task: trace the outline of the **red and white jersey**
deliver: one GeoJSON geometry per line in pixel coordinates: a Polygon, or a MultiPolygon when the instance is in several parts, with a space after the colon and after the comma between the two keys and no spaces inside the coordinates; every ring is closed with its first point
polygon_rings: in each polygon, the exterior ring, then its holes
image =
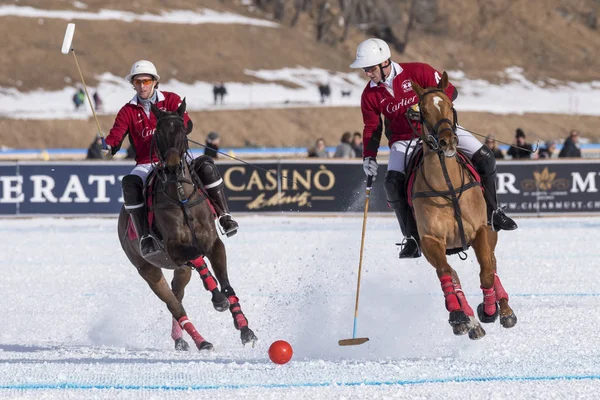
{"type": "MultiPolygon", "coordinates": [[[[136,164],[145,164],[158,161],[155,154],[152,161],[150,158],[150,148],[157,121],[156,118],[152,112],[147,116],[142,105],[138,104],[137,93],[133,99],[123,106],[118,113],[113,126],[105,140],[107,144],[112,147],[113,154],[118,151],[127,133],[135,149],[136,159],[136,164]]],[[[182,101],[179,95],[169,92],[157,90],[157,101],[155,105],[161,110],[173,112],[177,110],[182,101]]],[[[190,121],[187,111],[184,113],[184,123],[187,128],[190,121]]]]}
{"type": "MultiPolygon", "coordinates": [[[[399,63],[392,62],[392,71],[385,83],[381,82],[377,84],[370,80],[363,92],[361,100],[361,107],[364,125],[363,136],[363,157],[376,157],[380,143],[383,130],[382,115],[385,122],[385,134],[388,139],[390,147],[394,142],[401,140],[411,140],[413,133],[410,124],[405,115],[409,107],[420,102],[411,85],[411,80],[416,81],[422,88],[435,87],[441,79],[441,74],[428,64],[422,63],[399,63]]],[[[445,92],[450,99],[454,99],[456,91],[453,85],[449,84],[445,92]]]]}

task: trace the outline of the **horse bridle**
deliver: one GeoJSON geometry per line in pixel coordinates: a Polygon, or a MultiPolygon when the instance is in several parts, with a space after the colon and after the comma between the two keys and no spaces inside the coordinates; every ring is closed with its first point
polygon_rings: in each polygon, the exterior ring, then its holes
{"type": "MultiPolygon", "coordinates": [[[[202,193],[197,190],[197,186],[194,182],[194,174],[192,166],[187,163],[187,158],[189,155],[189,149],[185,149],[180,156],[180,164],[177,170],[174,174],[167,174],[166,171],[165,161],[160,153],[158,146],[158,137],[155,132],[152,138],[152,142],[150,148],[150,157],[153,161],[153,151],[159,160],[158,163],[151,162],[153,169],[161,182],[160,188],[165,198],[171,203],[162,205],[157,204],[153,204],[152,208],[163,208],[180,207],[183,212],[185,221],[192,234],[192,245],[196,247],[198,246],[197,240],[194,234],[194,219],[190,211],[191,208],[203,202],[206,198],[202,193]],[[169,184],[176,184],[177,199],[172,198],[167,192],[166,189],[169,184]],[[186,197],[185,191],[183,184],[190,184],[195,189],[186,197]],[[186,178],[184,163],[187,164],[190,177],[186,178]],[[192,200],[192,197],[198,193],[198,198],[192,200]]],[[[182,117],[178,115],[169,115],[161,117],[161,119],[175,119],[183,121],[182,117]]]]}
{"type": "Polygon", "coordinates": [[[462,169],[461,186],[458,188],[454,188],[445,163],[445,157],[439,143],[439,137],[440,133],[448,130],[458,139],[457,131],[457,114],[456,109],[452,107],[454,122],[447,118],[442,118],[432,127],[423,117],[421,104],[426,95],[436,93],[445,93],[442,89],[435,88],[427,91],[420,95],[419,104],[420,121],[432,134],[425,135],[423,132],[420,136],[408,119],[410,125],[416,135],[421,137],[423,141],[427,143],[438,155],[443,174],[448,190],[443,192],[434,190],[427,181],[425,173],[423,175],[426,185],[432,190],[428,192],[413,193],[413,198],[422,197],[442,197],[447,199],[453,206],[455,219],[457,223],[463,252],[468,248],[467,242],[462,221],[462,214],[459,204],[459,200],[465,190],[475,186],[479,186],[479,182],[470,182],[465,184],[465,179],[464,168],[462,169]],[[443,127],[440,131],[440,127],[444,124],[450,125],[443,127]]]}
{"type": "MultiPolygon", "coordinates": [[[[409,124],[414,133],[418,136],[421,136],[423,141],[427,143],[435,152],[440,152],[441,148],[439,144],[439,134],[447,130],[451,131],[458,141],[458,137],[456,132],[457,128],[457,114],[456,109],[452,107],[454,122],[447,118],[440,119],[433,127],[425,120],[421,111],[419,111],[419,122],[423,125],[427,127],[428,131],[433,134],[426,135],[424,132],[420,135],[419,134],[410,122],[410,118],[407,116],[409,120],[409,124]],[[440,130],[440,127],[444,124],[450,125],[440,130]]],[[[422,102],[427,95],[435,93],[446,93],[441,89],[436,89],[432,89],[425,92],[421,95],[418,104],[420,110],[422,110],[422,102]]]]}

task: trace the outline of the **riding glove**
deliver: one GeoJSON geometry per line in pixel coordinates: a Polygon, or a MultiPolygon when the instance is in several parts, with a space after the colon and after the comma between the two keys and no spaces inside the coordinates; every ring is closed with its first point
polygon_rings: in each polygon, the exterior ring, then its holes
{"type": "Polygon", "coordinates": [[[104,157],[108,157],[108,156],[112,155],[112,149],[110,145],[106,144],[106,147],[101,150],[102,154],[104,157]]]}
{"type": "Polygon", "coordinates": [[[418,104],[414,104],[407,110],[406,114],[409,119],[415,121],[420,121],[421,117],[419,105],[418,104]]]}
{"type": "Polygon", "coordinates": [[[373,176],[374,178],[377,176],[378,164],[375,157],[366,157],[363,161],[363,167],[364,171],[367,176],[373,176]]]}

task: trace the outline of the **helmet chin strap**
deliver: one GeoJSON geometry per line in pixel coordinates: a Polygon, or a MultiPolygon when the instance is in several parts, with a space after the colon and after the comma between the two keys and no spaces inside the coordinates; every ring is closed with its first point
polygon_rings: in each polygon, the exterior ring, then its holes
{"type": "MultiPolygon", "coordinates": [[[[388,64],[384,67],[383,68],[381,63],[378,65],[380,70],[380,73],[382,78],[380,81],[380,83],[385,83],[385,81],[387,78],[387,76],[385,76],[384,71],[383,69],[388,67],[391,66],[391,62],[388,58],[388,64]]],[[[391,69],[390,72],[391,74],[391,69]]]]}

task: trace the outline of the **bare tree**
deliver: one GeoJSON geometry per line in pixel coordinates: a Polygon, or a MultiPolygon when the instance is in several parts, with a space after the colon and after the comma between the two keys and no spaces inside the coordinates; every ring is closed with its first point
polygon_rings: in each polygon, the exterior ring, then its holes
{"type": "Polygon", "coordinates": [[[281,21],[285,18],[285,14],[286,8],[285,6],[286,0],[277,0],[275,1],[274,10],[274,19],[280,21],[281,21]]]}
{"type": "Polygon", "coordinates": [[[409,41],[410,32],[414,29],[417,22],[423,24],[426,29],[431,29],[433,22],[438,20],[437,7],[438,0],[338,0],[294,0],[291,5],[288,0],[254,0],[256,7],[273,14],[274,18],[279,21],[284,20],[287,12],[292,12],[290,26],[295,27],[298,23],[302,14],[306,14],[314,21],[316,33],[314,38],[319,42],[334,43],[347,40],[351,28],[357,28],[385,40],[400,53],[404,52],[409,41]]]}

